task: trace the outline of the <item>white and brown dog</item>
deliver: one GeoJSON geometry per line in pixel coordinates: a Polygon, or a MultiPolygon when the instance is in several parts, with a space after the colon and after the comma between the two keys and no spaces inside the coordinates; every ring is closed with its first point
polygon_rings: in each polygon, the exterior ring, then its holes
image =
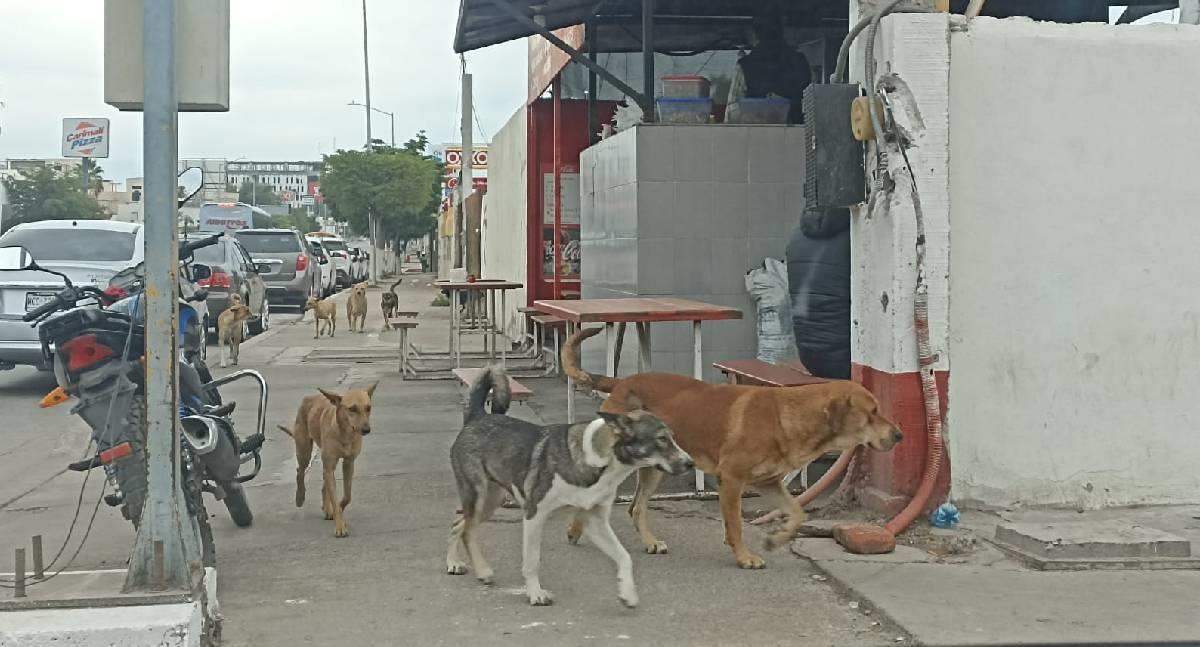
{"type": "Polygon", "coordinates": [[[242,303],[240,295],[234,294],[231,298],[229,307],[220,314],[217,319],[218,339],[220,345],[221,359],[220,364],[223,368],[227,366],[227,350],[231,357],[233,365],[238,365],[240,345],[245,340],[245,323],[252,315],[250,309],[242,303]]]}

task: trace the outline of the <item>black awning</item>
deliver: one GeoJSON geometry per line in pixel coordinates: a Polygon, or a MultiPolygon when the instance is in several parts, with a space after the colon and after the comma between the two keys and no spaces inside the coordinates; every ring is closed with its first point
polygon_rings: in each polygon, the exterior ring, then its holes
{"type": "MultiPolygon", "coordinates": [[[[656,0],[655,21],[656,28],[655,49],[659,52],[737,48],[727,43],[744,32],[750,17],[755,11],[771,3],[767,0],[656,0]]],[[[549,30],[592,22],[600,52],[640,51],[641,0],[499,0],[542,23],[549,30]]],[[[460,0],[458,23],[454,43],[455,52],[461,53],[533,35],[534,31],[497,6],[494,0],[460,0]]],[[[996,17],[1027,16],[1035,19],[1068,23],[1090,21],[1107,21],[1107,5],[1147,6],[1171,4],[1171,0],[991,0],[984,5],[983,15],[996,17]]],[[[849,0],[789,0],[778,4],[785,16],[784,22],[791,30],[847,29],[849,0]]],[[[952,10],[961,14],[969,0],[951,0],[952,10]]]]}

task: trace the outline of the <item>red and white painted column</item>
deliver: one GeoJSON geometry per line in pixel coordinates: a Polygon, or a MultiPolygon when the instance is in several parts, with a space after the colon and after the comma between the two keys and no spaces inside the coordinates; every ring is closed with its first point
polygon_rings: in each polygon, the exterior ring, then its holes
{"type": "MultiPolygon", "coordinates": [[[[906,438],[889,453],[865,451],[856,472],[856,493],[860,504],[894,516],[912,497],[921,481],[927,450],[924,405],[919,373],[914,317],[916,274],[916,220],[906,175],[892,173],[898,179],[895,191],[855,210],[852,233],[852,343],[853,377],[877,395],[882,411],[899,424],[906,438]]],[[[949,22],[946,14],[897,14],[883,19],[875,44],[877,82],[882,77],[892,89],[888,94],[899,126],[912,140],[907,152],[920,196],[926,233],[926,259],[931,345],[936,358],[934,369],[945,420],[950,365],[948,314],[949,273],[949,22]]],[[[949,489],[950,462],[946,458],[927,508],[933,508],[945,500],[949,489]]],[[[863,52],[869,31],[857,41],[851,64],[851,79],[864,82],[863,52]]],[[[905,158],[893,147],[888,162],[894,172],[905,167],[905,158]]]]}

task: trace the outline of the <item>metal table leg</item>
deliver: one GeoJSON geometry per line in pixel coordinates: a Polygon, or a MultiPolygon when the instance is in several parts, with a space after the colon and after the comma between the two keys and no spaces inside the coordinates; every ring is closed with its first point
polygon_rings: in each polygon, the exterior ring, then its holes
{"type": "Polygon", "coordinates": [[[615,333],[615,323],[605,323],[606,353],[606,375],[616,378],[617,364],[617,337],[615,333]]]}
{"type": "MultiPolygon", "coordinates": [[[[693,321],[693,377],[698,380],[703,380],[702,342],[701,321],[693,321]]],[[[697,493],[704,492],[704,473],[699,469],[695,469],[695,488],[697,493]]]]}
{"type": "MultiPolygon", "coordinates": [[[[506,293],[507,289],[501,289],[499,294],[500,300],[500,310],[498,316],[500,325],[499,332],[499,336],[501,345],[500,350],[501,364],[506,366],[506,353],[508,344],[507,339],[507,334],[506,293]]],[[[495,340],[492,345],[495,346],[495,340]]]]}
{"type": "Polygon", "coordinates": [[[636,324],[639,348],[638,365],[638,373],[652,370],[651,349],[651,340],[649,332],[649,322],[639,322],[636,324]]]}
{"type": "MultiPolygon", "coordinates": [[[[567,386],[567,423],[575,423],[575,410],[574,393],[575,389],[573,380],[568,373],[566,382],[567,386]]],[[[568,321],[567,326],[567,331],[568,337],[575,333],[576,323],[568,321]]]]}

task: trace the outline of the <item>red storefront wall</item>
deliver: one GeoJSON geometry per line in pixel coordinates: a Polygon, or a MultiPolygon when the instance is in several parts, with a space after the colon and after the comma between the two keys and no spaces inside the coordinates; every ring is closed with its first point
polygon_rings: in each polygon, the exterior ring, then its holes
{"type": "MultiPolygon", "coordinates": [[[[553,99],[544,98],[533,101],[529,107],[528,150],[528,274],[527,305],[531,305],[535,299],[553,299],[553,262],[546,263],[547,254],[552,260],[554,251],[545,242],[552,239],[553,222],[544,223],[544,214],[547,209],[543,181],[544,174],[552,174],[554,169],[554,126],[553,99]]],[[[580,153],[589,146],[587,104],[586,100],[562,100],[560,106],[561,121],[559,125],[560,153],[560,174],[578,174],[580,153]]],[[[563,246],[562,257],[565,262],[578,268],[579,224],[563,224],[561,228],[564,239],[575,243],[563,246]]],[[[580,290],[580,276],[563,273],[559,279],[564,298],[578,297],[580,290]]],[[[595,108],[597,131],[602,123],[610,122],[617,103],[609,101],[596,101],[595,108]]]]}

